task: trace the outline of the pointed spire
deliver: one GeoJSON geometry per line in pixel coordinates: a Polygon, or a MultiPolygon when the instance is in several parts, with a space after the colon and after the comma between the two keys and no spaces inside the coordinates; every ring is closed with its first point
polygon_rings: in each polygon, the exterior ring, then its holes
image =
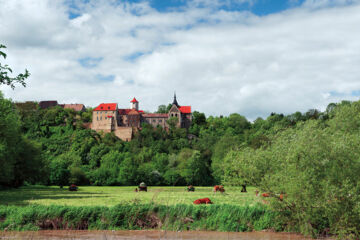
{"type": "Polygon", "coordinates": [[[176,98],[176,92],[174,92],[174,99],[172,104],[177,106],[178,108],[179,106],[179,105],[176,98]]]}

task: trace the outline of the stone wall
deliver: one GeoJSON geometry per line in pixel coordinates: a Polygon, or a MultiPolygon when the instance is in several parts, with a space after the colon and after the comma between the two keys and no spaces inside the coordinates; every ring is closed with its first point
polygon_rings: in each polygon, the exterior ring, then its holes
{"type": "Polygon", "coordinates": [[[133,134],[133,128],[131,127],[117,127],[114,132],[116,136],[124,141],[131,141],[133,134]]]}

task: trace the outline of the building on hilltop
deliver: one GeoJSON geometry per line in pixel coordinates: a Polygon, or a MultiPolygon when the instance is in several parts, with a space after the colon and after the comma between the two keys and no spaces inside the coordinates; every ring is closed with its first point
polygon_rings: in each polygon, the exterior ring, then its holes
{"type": "Polygon", "coordinates": [[[41,109],[44,109],[57,106],[58,104],[59,103],[55,100],[51,100],[53,101],[41,101],[40,100],[39,105],[41,109]]]}
{"type": "Polygon", "coordinates": [[[165,129],[169,128],[167,121],[170,118],[178,118],[177,127],[186,128],[190,127],[192,118],[191,111],[191,106],[180,106],[177,102],[175,93],[174,95],[174,100],[171,108],[168,113],[164,114],[154,113],[143,113],[145,112],[139,109],[139,103],[135,97],[130,101],[130,108],[126,109],[119,109],[117,103],[103,103],[96,107],[93,111],[92,125],[91,128],[99,133],[101,131],[106,133],[113,132],[116,136],[125,141],[129,141],[132,139],[134,132],[140,130],[142,122],[150,124],[154,127],[160,126],[165,129]]]}
{"type": "Polygon", "coordinates": [[[82,112],[86,111],[84,104],[57,104],[59,103],[55,100],[51,100],[53,101],[41,101],[39,102],[39,106],[41,109],[45,109],[57,106],[59,106],[65,109],[72,109],[77,112],[82,112]]]}
{"type": "Polygon", "coordinates": [[[77,112],[82,112],[86,111],[86,109],[84,105],[85,104],[64,104],[64,107],[62,108],[67,109],[72,109],[77,112]]]}

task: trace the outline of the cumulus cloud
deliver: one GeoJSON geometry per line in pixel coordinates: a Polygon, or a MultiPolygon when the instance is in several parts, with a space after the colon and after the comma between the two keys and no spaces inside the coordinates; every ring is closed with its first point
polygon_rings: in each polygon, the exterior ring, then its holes
{"type": "MultiPolygon", "coordinates": [[[[63,103],[83,103],[91,107],[103,102],[118,102],[120,107],[127,107],[131,97],[136,96],[144,110],[155,111],[158,105],[171,102],[172,94],[176,90],[180,104],[193,106],[194,110],[216,115],[237,112],[251,119],[261,116],[266,116],[272,112],[291,113],[298,110],[305,111],[311,108],[324,109],[328,103],[345,99],[357,100],[360,87],[360,33],[358,29],[360,22],[360,5],[354,0],[307,0],[299,7],[278,13],[259,17],[247,11],[227,11],[204,4],[211,1],[202,0],[202,7],[189,4],[178,10],[160,12],[150,6],[148,2],[132,3],[110,1],[90,1],[90,3],[61,1],[10,1],[0,0],[0,41],[7,46],[7,62],[16,72],[28,68],[32,75],[26,88],[18,87],[14,91],[7,87],[0,88],[9,97],[16,101],[31,100],[57,100],[63,103]]],[[[238,0],[242,3],[253,1],[238,0]]]]}

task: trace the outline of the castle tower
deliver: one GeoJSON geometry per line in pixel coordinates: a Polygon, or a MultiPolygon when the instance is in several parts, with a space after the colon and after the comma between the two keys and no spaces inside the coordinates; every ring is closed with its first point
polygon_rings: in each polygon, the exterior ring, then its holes
{"type": "Polygon", "coordinates": [[[134,109],[138,111],[139,107],[139,102],[137,101],[135,97],[130,101],[130,109],[134,109]]]}
{"type": "Polygon", "coordinates": [[[179,105],[176,98],[176,92],[174,92],[174,99],[172,104],[177,106],[178,108],[179,106],[179,105]]]}

